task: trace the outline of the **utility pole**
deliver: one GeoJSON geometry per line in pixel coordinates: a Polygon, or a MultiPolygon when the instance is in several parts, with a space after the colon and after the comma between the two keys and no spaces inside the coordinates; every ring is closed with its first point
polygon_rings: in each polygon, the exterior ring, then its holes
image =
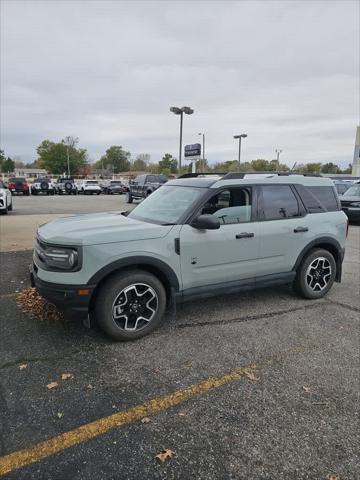
{"type": "Polygon", "coordinates": [[[280,155],[282,152],[281,148],[280,150],[276,149],[275,152],[277,155],[277,168],[279,171],[279,164],[280,166],[279,159],[280,155]]]}
{"type": "Polygon", "coordinates": [[[234,135],[233,138],[239,140],[238,157],[238,165],[240,171],[241,155],[241,139],[247,137],[247,134],[241,134],[237,135],[234,135]]]}

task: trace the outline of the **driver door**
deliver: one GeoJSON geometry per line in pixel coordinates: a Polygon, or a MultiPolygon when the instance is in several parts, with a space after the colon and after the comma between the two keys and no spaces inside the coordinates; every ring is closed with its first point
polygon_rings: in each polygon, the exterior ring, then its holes
{"type": "Polygon", "coordinates": [[[229,188],[219,191],[202,206],[198,214],[211,214],[217,216],[222,224],[218,230],[199,230],[187,224],[182,226],[180,233],[180,251],[181,267],[184,295],[192,295],[205,290],[212,290],[228,286],[230,289],[237,286],[254,285],[258,267],[260,239],[259,234],[259,224],[256,220],[256,209],[254,191],[251,186],[229,188]]]}

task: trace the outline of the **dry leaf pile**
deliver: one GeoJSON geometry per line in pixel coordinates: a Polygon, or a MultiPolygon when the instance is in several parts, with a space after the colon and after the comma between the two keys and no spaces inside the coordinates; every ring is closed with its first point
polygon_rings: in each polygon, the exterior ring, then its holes
{"type": "Polygon", "coordinates": [[[16,299],[17,303],[24,313],[28,313],[33,316],[41,320],[62,321],[63,319],[63,314],[53,305],[48,302],[42,297],[39,294],[35,288],[28,288],[18,293],[16,299]]]}

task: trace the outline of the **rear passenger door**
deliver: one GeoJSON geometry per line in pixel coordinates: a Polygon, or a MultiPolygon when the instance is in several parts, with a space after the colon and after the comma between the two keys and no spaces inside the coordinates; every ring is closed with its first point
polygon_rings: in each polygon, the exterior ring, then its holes
{"type": "Polygon", "coordinates": [[[298,256],[302,250],[310,241],[313,236],[306,214],[304,207],[294,187],[290,185],[277,184],[258,186],[258,212],[260,228],[260,259],[258,272],[258,276],[264,276],[273,274],[290,272],[294,265],[298,256]]]}

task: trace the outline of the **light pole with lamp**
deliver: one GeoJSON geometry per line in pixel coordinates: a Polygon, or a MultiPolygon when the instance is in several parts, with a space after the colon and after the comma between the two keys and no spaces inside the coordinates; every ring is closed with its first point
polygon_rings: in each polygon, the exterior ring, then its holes
{"type": "Polygon", "coordinates": [[[233,137],[234,139],[238,139],[239,141],[238,158],[238,165],[240,169],[241,150],[241,139],[247,137],[247,134],[240,134],[238,135],[234,135],[233,137]]]}
{"type": "Polygon", "coordinates": [[[275,152],[277,155],[277,166],[278,170],[279,168],[280,163],[279,165],[279,159],[280,155],[282,152],[281,148],[280,150],[276,149],[275,152]]]}
{"type": "Polygon", "coordinates": [[[182,148],[182,140],[183,120],[183,115],[184,113],[188,115],[194,114],[194,110],[189,107],[185,106],[183,107],[171,107],[170,110],[173,114],[180,115],[180,130],[179,151],[179,173],[181,169],[182,148]]]}
{"type": "Polygon", "coordinates": [[[202,136],[202,170],[201,168],[203,174],[204,171],[205,165],[205,133],[201,132],[197,134],[202,136]]]}

